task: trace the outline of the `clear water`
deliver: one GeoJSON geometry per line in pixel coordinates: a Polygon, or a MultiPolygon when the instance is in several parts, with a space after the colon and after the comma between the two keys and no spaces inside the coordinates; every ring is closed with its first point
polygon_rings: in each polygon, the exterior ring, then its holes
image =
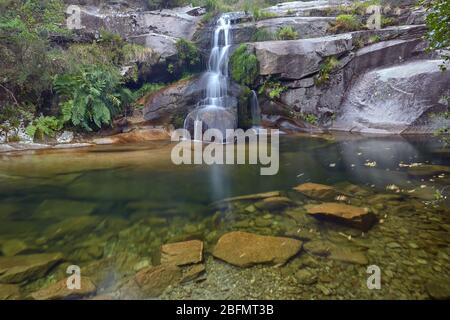
{"type": "MultiPolygon", "coordinates": [[[[280,170],[276,176],[260,176],[258,165],[173,165],[170,160],[171,142],[159,142],[121,146],[100,146],[78,150],[38,151],[0,155],[0,245],[12,239],[23,241],[28,247],[22,254],[49,252],[62,252],[67,262],[80,265],[107,292],[114,292],[123,278],[134,273],[143,260],[156,265],[160,244],[196,238],[206,241],[207,278],[202,284],[190,283],[169,290],[162,298],[221,298],[221,287],[259,274],[256,284],[247,283],[244,289],[229,289],[226,298],[389,298],[426,298],[425,282],[438,276],[448,278],[449,255],[449,213],[447,200],[434,201],[435,190],[448,196],[449,176],[415,177],[398,164],[422,163],[450,166],[450,157],[439,141],[429,138],[371,137],[349,135],[332,137],[280,136],[280,170]],[[284,235],[296,225],[285,213],[261,212],[265,217],[274,222],[272,227],[255,227],[250,220],[260,218],[257,214],[242,216],[242,208],[231,208],[222,212],[210,204],[223,198],[274,190],[279,190],[293,197],[291,188],[303,182],[345,185],[354,184],[367,190],[370,199],[378,194],[394,193],[385,188],[393,184],[404,190],[413,189],[427,191],[425,198],[407,196],[402,200],[380,203],[378,215],[383,218],[385,214],[394,217],[374,227],[361,241],[370,248],[367,254],[370,261],[383,265],[393,273],[385,283],[399,286],[398,290],[393,287],[377,293],[362,290],[350,294],[333,287],[333,281],[315,284],[309,290],[288,291],[293,285],[285,274],[295,267],[296,262],[306,258],[304,253],[282,268],[257,267],[249,274],[248,269],[235,268],[214,259],[208,253],[220,234],[232,230],[243,230],[261,234],[284,235]],[[76,227],[64,229],[63,236],[53,237],[52,229],[64,222],[76,227]],[[80,217],[95,218],[91,226],[77,228],[80,217]],[[399,242],[401,247],[391,254],[383,251],[390,242],[399,242]],[[100,248],[100,253],[92,254],[81,253],[80,248],[100,248]],[[280,281],[278,290],[269,291],[270,281],[280,281]],[[331,285],[331,294],[318,285],[331,285]],[[243,220],[250,221],[247,227],[237,226],[243,220]],[[416,275],[409,274],[408,268],[416,269],[416,275]],[[377,166],[371,167],[364,164],[374,161],[377,166]],[[407,231],[396,236],[400,227],[407,231]],[[155,218],[161,218],[162,223],[155,223],[155,218]],[[422,239],[418,230],[427,234],[422,239]]],[[[315,257],[318,270],[340,270],[342,276],[364,283],[365,268],[315,257]]],[[[330,224],[313,221],[309,226],[318,230],[322,238],[334,242],[347,241],[339,233],[359,235],[351,230],[330,224]]],[[[62,265],[52,270],[46,277],[21,284],[25,295],[65,275],[62,265]]],[[[356,200],[353,204],[365,205],[365,198],[356,200]]],[[[309,199],[300,199],[306,204],[309,199]]]]}

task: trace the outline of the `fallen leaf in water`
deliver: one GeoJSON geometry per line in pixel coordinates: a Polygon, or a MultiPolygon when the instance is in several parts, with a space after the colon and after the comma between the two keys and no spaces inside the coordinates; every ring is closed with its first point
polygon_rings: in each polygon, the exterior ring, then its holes
{"type": "Polygon", "coordinates": [[[394,184],[390,184],[392,185],[389,185],[385,188],[388,190],[393,190],[391,191],[398,190],[399,190],[399,187],[394,184]]]}
{"type": "Polygon", "coordinates": [[[376,161],[369,161],[367,160],[365,164],[365,166],[370,167],[376,167],[377,164],[376,161]]]}

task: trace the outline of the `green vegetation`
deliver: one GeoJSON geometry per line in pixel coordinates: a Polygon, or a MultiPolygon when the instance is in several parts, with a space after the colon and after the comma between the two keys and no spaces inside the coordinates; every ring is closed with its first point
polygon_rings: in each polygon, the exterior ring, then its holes
{"type": "Polygon", "coordinates": [[[27,134],[32,137],[41,140],[46,136],[53,137],[57,131],[61,129],[63,125],[62,121],[53,116],[44,116],[42,115],[34,119],[31,123],[26,129],[27,134]]]}
{"type": "Polygon", "coordinates": [[[381,41],[381,37],[378,35],[373,35],[369,37],[368,41],[370,44],[379,42],[381,41]]]}
{"type": "Polygon", "coordinates": [[[272,100],[278,99],[280,98],[282,93],[287,90],[287,87],[282,85],[279,81],[269,80],[267,80],[260,88],[258,93],[261,94],[265,94],[272,100]]]}
{"type": "Polygon", "coordinates": [[[272,18],[277,17],[277,15],[273,13],[264,11],[263,12],[260,8],[256,7],[255,6],[252,12],[253,18],[256,21],[265,20],[263,19],[268,19],[272,18]]]}
{"type": "MultiPolygon", "coordinates": [[[[427,38],[429,41],[429,50],[450,50],[450,1],[446,0],[437,0],[431,1],[423,0],[422,3],[426,8],[428,14],[426,18],[426,24],[428,29],[427,38]]],[[[447,52],[443,52],[442,56],[445,61],[450,61],[450,56],[447,52]]],[[[445,69],[447,68],[444,65],[440,68],[445,69]]]]}
{"type": "Polygon", "coordinates": [[[200,52],[193,42],[183,39],[179,39],[176,44],[177,52],[177,59],[179,67],[185,72],[188,71],[192,71],[198,68],[201,62],[200,57],[200,52]]]}
{"type": "Polygon", "coordinates": [[[330,73],[335,70],[339,67],[339,61],[335,56],[326,58],[324,62],[320,65],[319,72],[318,76],[315,79],[315,84],[318,85],[322,85],[329,81],[330,77],[330,73]]]}
{"type": "Polygon", "coordinates": [[[330,32],[337,33],[348,32],[360,30],[363,28],[363,24],[361,23],[356,15],[348,14],[342,14],[337,16],[335,21],[333,22],[331,27],[329,29],[330,32]]]}
{"type": "Polygon", "coordinates": [[[61,120],[64,123],[70,120],[73,125],[81,128],[87,131],[92,131],[94,126],[99,129],[104,125],[111,125],[112,117],[122,111],[124,107],[132,102],[132,95],[129,89],[121,87],[121,79],[117,70],[110,68],[100,68],[97,66],[84,66],[76,73],[60,75],[55,78],[54,85],[56,91],[63,102],[60,104],[62,116],[61,120]]]}
{"type": "Polygon", "coordinates": [[[268,41],[275,40],[276,36],[271,32],[266,29],[257,29],[255,33],[254,33],[252,37],[252,41],[257,42],[268,41]]]}
{"type": "Polygon", "coordinates": [[[294,40],[298,38],[298,33],[290,26],[284,26],[286,27],[282,27],[277,30],[276,37],[279,40],[294,40]]]}
{"type": "Polygon", "coordinates": [[[396,25],[397,23],[396,19],[392,18],[394,17],[389,17],[383,16],[381,18],[381,27],[383,28],[396,25]]]}
{"type": "Polygon", "coordinates": [[[253,86],[259,73],[258,61],[255,54],[249,52],[248,48],[245,44],[241,44],[233,53],[230,59],[231,73],[232,79],[242,85],[253,86]]]}

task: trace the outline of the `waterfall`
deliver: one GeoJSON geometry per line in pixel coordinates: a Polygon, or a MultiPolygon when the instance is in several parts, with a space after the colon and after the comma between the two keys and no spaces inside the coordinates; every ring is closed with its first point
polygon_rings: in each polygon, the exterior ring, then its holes
{"type": "Polygon", "coordinates": [[[201,105],[212,107],[226,107],[226,100],[228,93],[228,72],[229,50],[231,46],[230,20],[227,15],[223,15],[218,19],[216,28],[213,35],[212,47],[208,63],[208,69],[204,77],[206,84],[206,96],[201,105]]]}
{"type": "Polygon", "coordinates": [[[196,109],[188,114],[184,123],[184,128],[190,131],[194,136],[194,140],[201,135],[194,124],[196,120],[202,122],[202,130],[210,128],[219,129],[224,135],[227,129],[233,129],[237,126],[236,116],[229,102],[228,89],[229,80],[228,71],[229,54],[231,46],[231,15],[224,14],[217,20],[212,39],[211,51],[208,62],[207,71],[202,75],[201,84],[204,88],[204,98],[198,104],[196,109]]]}
{"type": "Polygon", "coordinates": [[[252,91],[252,94],[250,102],[250,108],[252,123],[252,127],[255,128],[259,128],[261,123],[261,112],[259,106],[258,98],[256,93],[253,89],[252,91]]]}

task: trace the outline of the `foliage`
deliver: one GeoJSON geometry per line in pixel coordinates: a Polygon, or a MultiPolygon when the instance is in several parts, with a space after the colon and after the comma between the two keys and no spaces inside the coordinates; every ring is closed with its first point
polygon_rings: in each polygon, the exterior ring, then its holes
{"type": "MultiPolygon", "coordinates": [[[[426,36],[429,41],[429,50],[450,50],[450,1],[446,0],[439,0],[429,1],[423,0],[422,3],[426,8],[428,14],[426,18],[426,23],[428,30],[428,32],[426,36]]],[[[443,52],[442,55],[445,61],[450,61],[450,54],[443,52]]],[[[445,65],[441,67],[445,70],[445,65]]]]}
{"type": "Polygon", "coordinates": [[[192,70],[199,66],[200,62],[201,62],[200,57],[200,53],[199,49],[195,45],[195,44],[190,41],[180,38],[176,43],[178,62],[184,70],[192,70]]]}
{"type": "Polygon", "coordinates": [[[55,134],[55,132],[61,129],[63,125],[63,122],[53,116],[44,116],[42,115],[37,118],[33,120],[33,121],[26,129],[27,134],[32,137],[36,139],[42,140],[46,136],[53,137],[55,134]]]}
{"type": "Polygon", "coordinates": [[[273,18],[278,16],[275,13],[264,11],[257,7],[256,6],[253,10],[252,15],[254,20],[257,21],[273,18]]]}
{"type": "Polygon", "coordinates": [[[372,44],[372,43],[376,43],[381,41],[381,37],[378,35],[373,35],[369,37],[368,42],[372,44]]]}
{"type": "Polygon", "coordinates": [[[264,82],[263,86],[260,88],[258,93],[261,94],[265,93],[271,100],[278,99],[280,98],[282,93],[287,90],[287,87],[282,85],[279,81],[267,80],[269,81],[264,82]]]}
{"type": "Polygon", "coordinates": [[[87,131],[92,131],[92,125],[99,129],[104,125],[110,125],[113,116],[119,113],[127,105],[132,101],[132,93],[127,89],[121,87],[120,76],[116,69],[94,66],[82,66],[79,71],[75,73],[59,75],[55,78],[54,85],[56,91],[64,102],[61,105],[62,118],[63,122],[71,121],[74,126],[79,127],[87,131]]]}
{"type": "Polygon", "coordinates": [[[276,38],[279,40],[294,40],[298,38],[298,33],[290,26],[286,26],[278,29],[276,33],[276,38]]]}
{"type": "Polygon", "coordinates": [[[325,59],[324,63],[321,64],[319,70],[319,74],[317,78],[315,80],[315,84],[317,85],[321,85],[329,81],[329,77],[330,73],[336,69],[340,64],[338,59],[337,58],[333,56],[334,57],[329,57],[325,59]]]}
{"type": "Polygon", "coordinates": [[[51,57],[48,53],[52,51],[49,41],[49,35],[66,32],[60,26],[64,20],[63,2],[59,0],[29,0],[23,1],[1,0],[0,5],[0,68],[2,72],[0,83],[3,87],[8,89],[12,94],[7,97],[9,102],[14,95],[14,100],[25,103],[37,103],[41,101],[43,92],[50,89],[54,67],[51,57]]]}
{"type": "Polygon", "coordinates": [[[381,19],[381,27],[384,28],[384,27],[393,26],[397,24],[397,21],[392,17],[388,17],[382,16],[381,19]]]}
{"type": "Polygon", "coordinates": [[[257,29],[255,33],[254,33],[252,37],[252,41],[256,42],[267,41],[275,40],[275,35],[271,32],[266,29],[257,29]]]}
{"type": "Polygon", "coordinates": [[[234,81],[235,81],[242,85],[246,85],[251,87],[255,82],[258,76],[259,72],[259,68],[257,59],[255,54],[248,52],[248,48],[245,44],[241,44],[233,53],[230,59],[231,71],[231,75],[234,81]]]}
{"type": "Polygon", "coordinates": [[[363,27],[362,23],[361,23],[357,17],[357,16],[350,14],[342,14],[337,16],[335,21],[333,22],[331,28],[330,26],[329,31],[334,33],[347,32],[361,30],[363,27]]]}

